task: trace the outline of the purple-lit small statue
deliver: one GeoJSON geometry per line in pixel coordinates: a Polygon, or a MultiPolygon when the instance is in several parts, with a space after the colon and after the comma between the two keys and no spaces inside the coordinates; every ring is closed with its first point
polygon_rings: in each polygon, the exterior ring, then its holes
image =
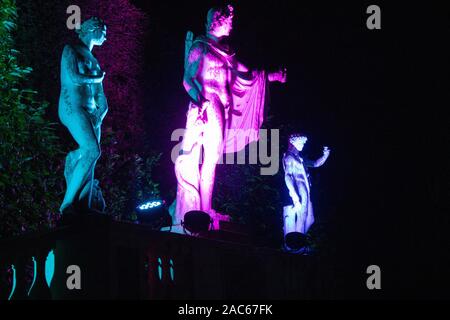
{"type": "Polygon", "coordinates": [[[94,180],[94,171],[95,165],[100,155],[100,142],[101,124],[108,110],[108,106],[102,83],[105,73],[100,67],[98,62],[91,52],[95,44],[100,47],[106,39],[106,25],[101,19],[94,17],[84,22],[78,31],[79,41],[75,44],[65,46],[61,57],[61,91],[59,101],[59,117],[61,121],[67,128],[79,147],[79,148],[69,153],[66,158],[64,173],[67,187],[63,202],[60,208],[60,213],[73,212],[75,204],[86,203],[88,208],[103,211],[105,206],[101,192],[98,186],[98,181],[94,180]]]}
{"type": "Polygon", "coordinates": [[[191,100],[187,114],[186,131],[182,142],[180,154],[175,162],[175,170],[178,183],[175,216],[176,223],[183,219],[185,213],[192,210],[201,210],[208,213],[214,218],[218,217],[211,206],[216,166],[223,153],[239,152],[249,143],[259,139],[259,130],[263,121],[263,112],[266,87],[267,82],[277,81],[282,83],[286,82],[286,68],[270,74],[263,71],[251,71],[237,61],[235,54],[224,42],[232,30],[233,14],[233,7],[229,5],[221,8],[213,8],[208,11],[206,26],[206,36],[199,36],[194,39],[192,32],[187,33],[185,48],[185,68],[183,84],[191,100]],[[200,168],[199,162],[203,147],[203,155],[200,168]]]}
{"type": "Polygon", "coordinates": [[[314,221],[313,209],[310,196],[310,183],[307,168],[311,167],[316,168],[324,164],[329,156],[330,152],[327,146],[323,148],[323,156],[315,161],[304,159],[300,154],[307,140],[306,136],[299,134],[292,134],[289,138],[289,146],[287,151],[283,157],[283,165],[285,173],[285,182],[294,205],[284,206],[284,235],[293,232],[297,232],[306,234],[314,221]]]}

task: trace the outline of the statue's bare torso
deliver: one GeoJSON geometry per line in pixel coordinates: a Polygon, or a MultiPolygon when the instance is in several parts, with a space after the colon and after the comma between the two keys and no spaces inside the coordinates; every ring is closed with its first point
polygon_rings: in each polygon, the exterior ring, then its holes
{"type": "Polygon", "coordinates": [[[107,107],[106,103],[102,103],[104,99],[104,94],[102,82],[96,83],[75,82],[72,72],[76,72],[81,75],[92,76],[98,76],[102,74],[102,71],[97,60],[87,48],[82,46],[66,46],[63,53],[63,60],[62,65],[70,64],[70,69],[66,67],[61,66],[61,92],[59,106],[59,114],[61,119],[64,124],[72,117],[74,113],[82,113],[87,114],[90,118],[95,128],[99,126],[107,111],[107,107]]]}
{"type": "Polygon", "coordinates": [[[215,50],[209,45],[203,42],[197,41],[194,44],[191,50],[190,59],[196,65],[194,78],[200,86],[202,95],[208,100],[214,103],[220,102],[222,108],[228,106],[232,103],[231,91],[232,81],[233,81],[231,69],[233,62],[222,55],[215,50]]]}

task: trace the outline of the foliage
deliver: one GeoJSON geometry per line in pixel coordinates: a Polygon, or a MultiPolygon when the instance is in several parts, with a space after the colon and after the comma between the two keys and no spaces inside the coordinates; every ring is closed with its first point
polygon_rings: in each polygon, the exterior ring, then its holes
{"type": "Polygon", "coordinates": [[[261,165],[219,165],[215,187],[214,206],[219,212],[226,213],[232,216],[235,221],[252,226],[253,232],[265,237],[279,237],[278,231],[280,231],[282,226],[281,214],[282,210],[280,183],[279,185],[280,172],[275,176],[264,176],[260,174],[261,165]]]}
{"type": "MultiPolygon", "coordinates": [[[[266,175],[261,175],[261,164],[233,164],[219,165],[217,170],[214,194],[214,206],[220,212],[231,215],[234,221],[252,226],[254,233],[264,238],[267,243],[276,243],[281,241],[282,233],[282,227],[283,195],[285,187],[284,182],[284,175],[280,157],[279,170],[274,176],[266,175]]],[[[286,128],[282,125],[274,123],[273,118],[269,116],[266,119],[264,127],[268,129],[273,128],[280,128],[280,133],[279,150],[285,150],[285,134],[286,128]]],[[[268,146],[272,145],[271,144],[272,135],[268,133],[268,146]]],[[[249,146],[246,146],[245,153],[248,160],[249,150],[249,146]]]]}
{"type": "Polygon", "coordinates": [[[51,218],[58,208],[62,189],[63,177],[62,169],[56,159],[61,156],[59,141],[55,132],[54,124],[46,118],[47,103],[39,101],[36,96],[37,92],[27,87],[26,79],[33,69],[19,65],[18,58],[19,52],[14,49],[13,32],[16,28],[17,12],[14,0],[0,0],[0,140],[0,237],[15,235],[22,232],[36,229],[40,226],[48,226],[51,222],[51,218]]]}

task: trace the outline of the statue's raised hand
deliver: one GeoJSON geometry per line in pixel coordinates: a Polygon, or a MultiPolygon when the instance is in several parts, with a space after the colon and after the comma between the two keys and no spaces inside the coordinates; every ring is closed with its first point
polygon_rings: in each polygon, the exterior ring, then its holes
{"type": "Polygon", "coordinates": [[[323,149],[323,155],[326,157],[328,157],[330,153],[330,149],[326,146],[324,146],[323,149]]]}

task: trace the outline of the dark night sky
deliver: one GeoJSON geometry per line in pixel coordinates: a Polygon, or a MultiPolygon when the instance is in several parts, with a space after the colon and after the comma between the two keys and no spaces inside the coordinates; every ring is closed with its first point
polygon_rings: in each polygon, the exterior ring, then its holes
{"type": "MultiPolygon", "coordinates": [[[[382,30],[370,31],[365,27],[367,6],[373,3],[344,4],[340,1],[333,4],[320,3],[315,5],[278,0],[261,2],[243,1],[235,3],[236,14],[234,28],[230,41],[243,62],[253,68],[272,68],[284,64],[288,69],[288,84],[271,84],[271,101],[269,113],[274,117],[274,123],[290,125],[309,134],[308,150],[311,155],[318,155],[323,144],[331,147],[332,153],[328,164],[320,170],[321,187],[330,206],[334,207],[334,240],[349,273],[361,273],[361,279],[355,279],[355,287],[364,277],[364,269],[371,264],[379,264],[385,271],[385,291],[394,296],[400,293],[407,295],[425,287],[444,292],[446,282],[437,274],[444,270],[444,254],[448,240],[441,230],[448,219],[438,214],[439,205],[429,200],[429,181],[441,174],[437,166],[428,167],[427,157],[433,158],[433,148],[448,145],[448,131],[442,130],[438,136],[431,133],[431,122],[438,119],[438,96],[426,93],[444,88],[441,81],[449,74],[438,61],[448,60],[447,50],[437,50],[442,43],[441,33],[449,31],[437,8],[382,5],[382,30]]],[[[148,33],[146,59],[146,120],[149,125],[149,144],[165,153],[167,163],[171,148],[170,135],[173,129],[184,127],[188,99],[182,87],[184,40],[187,29],[202,34],[207,11],[215,1],[180,2],[162,1],[133,1],[150,16],[150,29],[148,33]]],[[[164,173],[163,191],[176,181],[169,166],[164,173]]]]}

